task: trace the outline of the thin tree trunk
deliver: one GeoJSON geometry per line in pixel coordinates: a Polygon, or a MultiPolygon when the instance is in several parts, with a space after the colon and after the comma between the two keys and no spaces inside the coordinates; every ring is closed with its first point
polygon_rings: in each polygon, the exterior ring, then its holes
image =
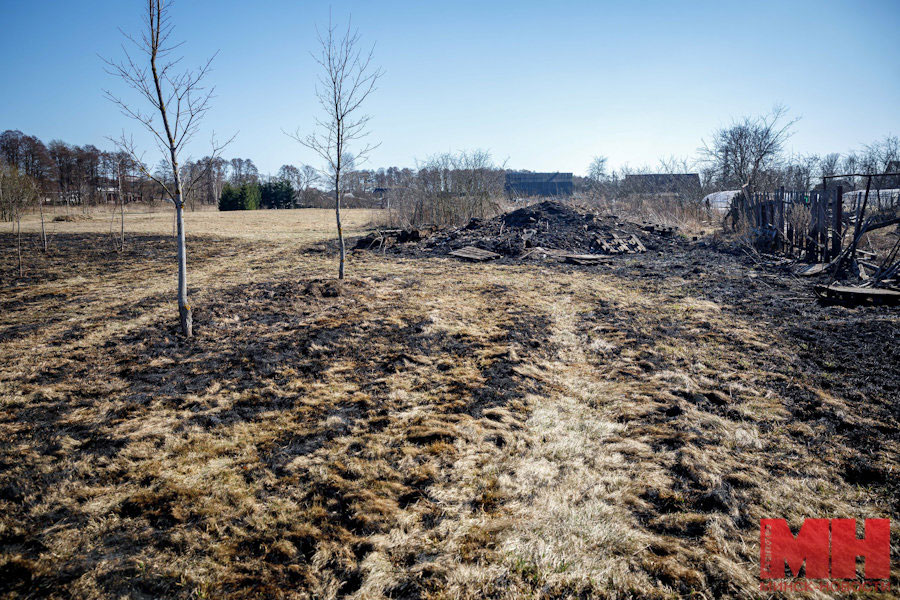
{"type": "Polygon", "coordinates": [[[188,338],[192,337],[192,311],[188,303],[186,275],[186,252],[185,235],[183,215],[183,200],[179,189],[175,204],[175,208],[177,228],[177,250],[178,272],[178,303],[182,333],[188,338]]]}
{"type": "Polygon", "coordinates": [[[340,202],[340,197],[339,186],[336,184],[335,201],[335,206],[337,227],[339,244],[339,279],[344,280],[345,254],[345,245],[344,241],[341,221],[340,202]]]}
{"type": "Polygon", "coordinates": [[[122,250],[124,251],[125,243],[125,238],[124,215],[124,198],[123,198],[120,205],[120,245],[122,250]]]}
{"type": "Polygon", "coordinates": [[[20,210],[16,212],[17,232],[17,246],[18,262],[19,278],[23,277],[23,268],[21,246],[21,212],[20,210]]]}
{"type": "Polygon", "coordinates": [[[124,252],[125,242],[124,213],[124,202],[125,200],[123,192],[123,179],[120,167],[118,180],[120,211],[120,250],[124,252]]]}
{"type": "Polygon", "coordinates": [[[41,197],[38,197],[38,201],[41,223],[41,243],[43,252],[47,253],[48,247],[47,239],[46,235],[43,208],[43,201],[41,197]]]}

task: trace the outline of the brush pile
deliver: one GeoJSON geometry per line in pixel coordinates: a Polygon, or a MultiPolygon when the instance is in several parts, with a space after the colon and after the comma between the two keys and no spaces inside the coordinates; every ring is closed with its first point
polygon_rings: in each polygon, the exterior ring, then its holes
{"type": "Polygon", "coordinates": [[[355,249],[373,249],[408,254],[446,255],[467,248],[475,248],[511,258],[535,257],[541,255],[595,255],[630,254],[671,247],[679,242],[673,229],[647,224],[641,225],[621,221],[614,215],[599,216],[593,213],[580,211],[568,205],[555,201],[545,201],[489,219],[473,219],[465,226],[434,231],[428,230],[376,232],[358,240],[355,249]]]}

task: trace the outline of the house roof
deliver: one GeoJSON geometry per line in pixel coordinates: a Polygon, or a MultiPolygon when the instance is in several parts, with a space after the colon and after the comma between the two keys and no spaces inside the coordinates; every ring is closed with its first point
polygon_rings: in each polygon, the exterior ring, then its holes
{"type": "Polygon", "coordinates": [[[568,183],[572,182],[573,174],[570,172],[544,172],[540,173],[536,172],[508,172],[506,175],[507,182],[518,183],[568,183]]]}

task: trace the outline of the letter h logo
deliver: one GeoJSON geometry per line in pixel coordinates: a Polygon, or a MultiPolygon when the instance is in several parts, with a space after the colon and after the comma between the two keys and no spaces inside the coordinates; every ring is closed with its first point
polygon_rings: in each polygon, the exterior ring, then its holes
{"type": "Polygon", "coordinates": [[[799,575],[801,567],[806,563],[805,577],[811,579],[856,579],[856,559],[860,556],[865,558],[864,575],[866,579],[888,579],[890,575],[890,523],[888,519],[865,519],[863,539],[856,538],[856,519],[806,519],[795,537],[784,519],[761,519],[760,524],[760,578],[765,579],[785,579],[785,564],[788,570],[788,577],[799,575]]]}

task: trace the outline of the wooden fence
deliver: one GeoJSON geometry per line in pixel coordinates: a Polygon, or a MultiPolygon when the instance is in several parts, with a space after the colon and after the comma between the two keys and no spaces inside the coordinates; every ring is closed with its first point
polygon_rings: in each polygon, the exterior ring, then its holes
{"type": "MultiPolygon", "coordinates": [[[[744,210],[752,227],[757,230],[757,237],[765,242],[772,250],[803,258],[811,262],[827,262],[841,253],[843,234],[849,222],[844,216],[845,210],[842,187],[824,191],[787,191],[782,188],[774,192],[756,193],[745,203],[744,210]]],[[[849,205],[850,214],[857,209],[849,205]]]]}
{"type": "Polygon", "coordinates": [[[897,213],[899,200],[896,190],[869,191],[844,193],[842,185],[823,191],[788,191],[783,188],[773,192],[756,193],[748,200],[740,196],[741,209],[756,232],[758,241],[769,249],[814,262],[827,262],[840,256],[846,241],[855,250],[861,233],[900,222],[897,213]]]}

